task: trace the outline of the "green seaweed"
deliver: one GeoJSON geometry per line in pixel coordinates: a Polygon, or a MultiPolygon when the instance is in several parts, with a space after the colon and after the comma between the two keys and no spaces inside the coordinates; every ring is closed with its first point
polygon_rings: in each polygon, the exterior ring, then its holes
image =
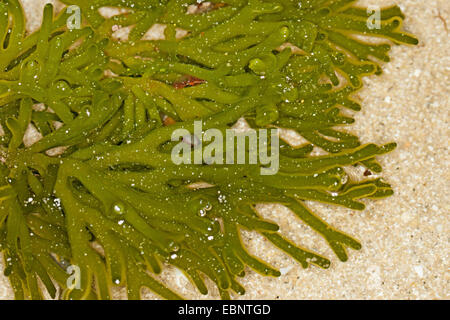
{"type": "Polygon", "coordinates": [[[0,243],[8,276],[17,299],[41,299],[45,297],[72,299],[111,299],[114,287],[126,287],[129,299],[140,299],[142,286],[167,299],[182,298],[155,277],[170,265],[182,271],[203,295],[208,293],[205,277],[214,282],[223,300],[246,291],[238,281],[251,269],[265,276],[279,277],[281,272],[248,252],[240,237],[241,230],[256,231],[307,269],[311,265],[326,269],[332,264],[328,258],[302,247],[283,236],[275,222],[264,219],[256,209],[258,203],[279,203],[290,209],[299,219],[324,238],[341,262],[348,260],[348,249],[360,250],[361,244],[350,236],[330,226],[307,207],[308,200],[360,210],[366,208],[362,199],[380,199],[394,194],[391,187],[380,178],[354,180],[345,172],[348,166],[360,165],[375,173],[382,172],[376,158],[393,150],[396,145],[361,144],[357,137],[341,128],[355,121],[348,111],[357,112],[362,108],[351,96],[361,88],[363,77],[381,73],[381,63],[389,61],[390,43],[417,45],[417,39],[401,30],[403,15],[397,6],[382,9],[379,29],[369,28],[367,10],[354,5],[354,0],[296,1],[228,0],[204,4],[188,0],[151,1],[133,0],[62,1],[69,5],[79,5],[84,18],[82,29],[69,30],[65,25],[71,14],[65,10],[54,18],[52,5],[45,6],[42,27],[33,34],[26,34],[24,16],[18,0],[1,0],[0,5],[0,123],[4,132],[1,138],[0,243]],[[171,160],[173,130],[184,129],[193,134],[195,121],[200,121],[204,129],[228,130],[243,117],[252,129],[281,128],[294,130],[307,140],[307,144],[297,147],[281,142],[279,172],[270,176],[260,175],[263,164],[230,165],[208,164],[175,165],[171,160]],[[166,26],[164,40],[145,40],[144,33],[156,23],[166,26]],[[110,19],[103,18],[98,11],[102,6],[126,9],[110,19]],[[80,286],[72,287],[67,283],[72,265],[80,269],[80,286]],[[116,25],[131,29],[127,40],[116,40],[113,34],[116,25]],[[40,137],[39,141],[25,146],[24,137],[31,126],[40,137]],[[382,44],[376,44],[366,37],[383,38],[382,44]],[[198,7],[195,13],[186,13],[189,5],[198,7]],[[317,147],[325,151],[321,156],[313,153],[317,147]],[[179,29],[186,30],[183,37],[176,36],[179,29]],[[194,187],[201,182],[207,187],[194,187]]]}

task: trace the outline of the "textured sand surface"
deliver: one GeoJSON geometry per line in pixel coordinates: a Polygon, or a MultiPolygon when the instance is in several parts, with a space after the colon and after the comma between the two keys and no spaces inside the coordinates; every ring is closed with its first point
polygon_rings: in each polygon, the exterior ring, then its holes
{"type": "MultiPolygon", "coordinates": [[[[352,129],[359,134],[363,142],[385,143],[395,140],[399,146],[395,152],[380,159],[384,167],[384,175],[397,192],[394,196],[385,200],[373,202],[367,201],[367,210],[359,212],[323,205],[312,206],[322,217],[334,226],[354,236],[362,242],[363,248],[360,252],[351,251],[348,263],[342,263],[332,258],[332,267],[328,270],[310,269],[304,270],[291,259],[277,250],[265,240],[253,233],[245,233],[246,243],[251,250],[281,269],[283,275],[276,279],[262,277],[250,271],[242,283],[248,289],[244,299],[450,299],[450,263],[449,258],[450,244],[450,202],[449,144],[450,46],[447,24],[450,29],[450,0],[400,0],[394,1],[369,0],[361,3],[372,5],[399,4],[406,14],[405,29],[419,37],[420,45],[416,47],[395,47],[392,51],[392,62],[386,64],[383,76],[366,79],[364,89],[358,93],[363,106],[352,129]]],[[[295,242],[333,258],[327,244],[280,206],[268,206],[262,211],[266,217],[277,221],[285,233],[295,242]]],[[[180,273],[173,270],[165,272],[163,276],[180,294],[192,299],[217,298],[213,289],[212,296],[201,297],[180,273]]],[[[34,18],[28,27],[39,25],[43,3],[54,1],[23,0],[28,16],[34,18]]],[[[11,299],[13,296],[6,278],[0,275],[0,299],[11,299]]],[[[156,297],[148,293],[149,300],[156,297]]]]}

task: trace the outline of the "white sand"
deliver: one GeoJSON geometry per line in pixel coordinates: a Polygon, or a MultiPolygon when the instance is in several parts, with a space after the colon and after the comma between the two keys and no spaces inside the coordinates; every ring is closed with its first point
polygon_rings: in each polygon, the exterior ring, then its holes
{"type": "MultiPolygon", "coordinates": [[[[380,201],[367,201],[367,209],[361,213],[332,206],[314,205],[322,217],[336,227],[358,238],[364,244],[360,252],[351,252],[348,263],[340,263],[332,254],[326,243],[279,206],[269,206],[264,210],[265,216],[278,221],[284,232],[295,242],[333,258],[333,266],[326,271],[315,268],[304,270],[289,257],[281,253],[258,235],[247,233],[245,239],[251,251],[257,253],[281,269],[284,275],[276,279],[262,277],[250,271],[242,283],[248,289],[244,299],[450,299],[449,236],[450,232],[449,209],[449,129],[450,45],[448,32],[442,19],[450,25],[450,0],[396,0],[406,14],[405,29],[419,37],[421,44],[416,47],[395,47],[392,52],[392,62],[386,65],[384,76],[365,79],[365,88],[359,93],[364,109],[357,116],[357,121],[353,128],[362,138],[363,142],[385,143],[395,140],[400,147],[393,153],[380,159],[385,169],[384,175],[394,186],[396,193],[393,197],[380,201]]],[[[176,271],[164,272],[163,278],[183,296],[194,299],[217,298],[214,289],[211,296],[203,297],[176,271]]],[[[29,15],[34,15],[38,21],[44,0],[23,0],[29,15]]],[[[11,299],[13,296],[6,278],[0,275],[0,299],[11,299]]],[[[369,0],[366,4],[391,4],[395,1],[369,0]]],[[[150,299],[156,297],[150,293],[146,296],[150,299]]],[[[35,22],[29,25],[39,25],[35,22]]]]}

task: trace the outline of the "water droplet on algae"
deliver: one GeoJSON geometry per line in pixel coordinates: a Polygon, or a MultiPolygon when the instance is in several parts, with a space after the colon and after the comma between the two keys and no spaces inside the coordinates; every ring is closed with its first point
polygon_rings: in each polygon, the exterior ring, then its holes
{"type": "Polygon", "coordinates": [[[91,109],[88,107],[87,106],[84,110],[84,112],[87,116],[88,117],[92,116],[91,115],[91,109]]]}
{"type": "Polygon", "coordinates": [[[212,210],[212,206],[213,207],[209,199],[201,198],[197,199],[194,199],[190,201],[189,207],[193,209],[200,217],[204,217],[206,216],[208,211],[212,210]]]}
{"type": "Polygon", "coordinates": [[[169,247],[172,252],[177,252],[181,249],[180,248],[179,244],[173,241],[169,243],[169,247]]]}
{"type": "Polygon", "coordinates": [[[219,203],[223,203],[226,202],[226,196],[224,195],[219,195],[218,198],[219,203]]]}
{"type": "Polygon", "coordinates": [[[69,84],[65,81],[61,80],[61,81],[56,82],[55,87],[56,90],[61,94],[70,90],[70,88],[69,84]]]}
{"type": "Polygon", "coordinates": [[[122,203],[122,202],[118,202],[113,204],[112,209],[113,213],[117,215],[123,215],[125,213],[126,209],[125,204],[122,203]]]}

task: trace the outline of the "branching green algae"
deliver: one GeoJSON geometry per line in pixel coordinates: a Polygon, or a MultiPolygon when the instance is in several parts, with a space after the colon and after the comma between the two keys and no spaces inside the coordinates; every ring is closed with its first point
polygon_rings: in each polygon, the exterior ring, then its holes
{"type": "Polygon", "coordinates": [[[240,238],[240,229],[255,230],[306,268],[312,265],[328,269],[331,260],[293,243],[282,235],[277,224],[263,219],[255,208],[257,203],[279,203],[288,207],[304,222],[324,238],[341,261],[348,260],[347,249],[361,249],[359,241],[333,228],[307,208],[306,200],[338,205],[357,210],[365,209],[361,199],[377,199],[392,195],[391,186],[380,179],[352,180],[345,172],[345,166],[362,165],[372,172],[381,173],[376,157],[392,151],[396,145],[361,145],[358,138],[341,127],[355,121],[343,110],[360,111],[360,105],[351,98],[362,85],[361,77],[381,73],[380,63],[389,61],[390,45],[386,41],[376,44],[366,37],[378,37],[396,44],[417,44],[417,39],[401,31],[403,15],[397,6],[381,9],[380,28],[369,28],[367,9],[354,6],[354,0],[309,0],[291,1],[231,0],[202,4],[188,0],[153,1],[133,0],[100,0],[62,1],[69,5],[79,5],[85,19],[81,29],[67,30],[66,22],[70,14],[64,11],[55,17],[51,4],[45,7],[41,30],[26,35],[24,16],[18,0],[1,0],[0,5],[0,123],[4,132],[1,138],[0,244],[9,278],[17,299],[42,299],[46,290],[51,297],[71,299],[110,299],[113,287],[126,286],[129,299],[139,299],[141,288],[145,286],[165,299],[181,299],[179,295],[154,278],[165,266],[172,265],[183,271],[203,295],[208,292],[204,279],[209,277],[216,285],[222,298],[229,299],[232,293],[244,294],[245,290],[239,282],[249,268],[263,275],[277,277],[281,272],[247,252],[240,238]],[[277,127],[295,130],[309,142],[297,149],[284,142],[281,147],[280,170],[275,176],[260,176],[261,165],[176,165],[171,161],[171,134],[176,129],[194,130],[194,120],[202,121],[203,129],[215,128],[222,130],[229,128],[242,117],[255,129],[277,127]],[[165,40],[145,40],[144,34],[155,23],[165,25],[165,40]],[[68,287],[68,266],[77,266],[81,269],[80,287],[68,287]],[[31,125],[42,138],[31,146],[22,142],[31,125]],[[98,13],[101,7],[117,7],[125,10],[107,20],[98,13]],[[127,41],[115,40],[113,33],[116,27],[131,27],[127,41]],[[328,153],[320,156],[312,154],[314,146],[328,153]],[[207,183],[207,188],[191,188],[197,182],[207,183]],[[177,31],[184,30],[186,35],[177,38],[177,31]]]}

